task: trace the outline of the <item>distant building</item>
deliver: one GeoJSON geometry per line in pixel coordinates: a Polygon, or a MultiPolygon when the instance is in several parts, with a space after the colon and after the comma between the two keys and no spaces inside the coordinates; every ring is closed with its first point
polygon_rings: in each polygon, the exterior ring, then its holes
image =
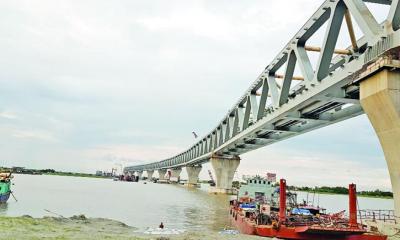
{"type": "Polygon", "coordinates": [[[101,171],[96,171],[96,176],[103,176],[103,172],[101,171]]]}
{"type": "Polygon", "coordinates": [[[267,180],[271,182],[276,182],[276,173],[267,173],[267,180]]]}

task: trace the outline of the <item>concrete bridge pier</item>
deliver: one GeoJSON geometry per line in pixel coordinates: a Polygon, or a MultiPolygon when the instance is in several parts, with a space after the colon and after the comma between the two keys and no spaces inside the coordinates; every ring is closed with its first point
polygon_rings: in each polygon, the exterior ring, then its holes
{"type": "Polygon", "coordinates": [[[165,176],[167,172],[167,170],[165,169],[159,169],[157,170],[159,175],[159,180],[166,180],[165,176]]]}
{"type": "Polygon", "coordinates": [[[136,173],[140,180],[141,180],[143,172],[144,171],[137,171],[136,173]]]}
{"type": "Polygon", "coordinates": [[[234,189],[232,189],[232,183],[235,171],[239,165],[240,161],[240,157],[229,158],[225,158],[216,156],[212,156],[210,160],[215,173],[216,181],[216,186],[210,189],[211,192],[215,193],[230,194],[235,194],[234,189]]]}
{"type": "Polygon", "coordinates": [[[145,171],[147,172],[147,177],[150,182],[152,178],[154,173],[154,170],[149,170],[145,171]]]}
{"type": "Polygon", "coordinates": [[[192,187],[196,186],[198,184],[199,174],[202,168],[201,164],[196,166],[186,166],[186,170],[188,175],[188,179],[187,186],[192,187]]]}
{"type": "Polygon", "coordinates": [[[400,73],[399,69],[391,70],[384,69],[366,78],[360,83],[360,98],[361,104],[364,110],[372,124],[379,139],[385,156],[390,176],[394,195],[395,215],[400,217],[400,73]]]}
{"type": "Polygon", "coordinates": [[[171,178],[173,179],[169,179],[175,182],[179,182],[180,176],[181,171],[182,173],[182,168],[175,168],[171,169],[171,178]]]}

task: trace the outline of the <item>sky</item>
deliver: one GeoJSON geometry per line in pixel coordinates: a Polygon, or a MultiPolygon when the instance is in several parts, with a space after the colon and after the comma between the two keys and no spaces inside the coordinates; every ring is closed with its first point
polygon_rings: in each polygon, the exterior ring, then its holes
{"type": "MultiPolygon", "coordinates": [[[[189,1],[167,0],[122,0],[118,1],[90,0],[77,1],[53,0],[32,1],[17,0],[0,2],[0,156],[0,165],[34,168],[51,168],[67,171],[93,172],[100,170],[110,171],[112,167],[140,164],[166,159],[182,151],[195,142],[192,131],[200,135],[207,134],[222,118],[260,73],[321,4],[322,0],[271,0],[267,1],[195,0],[189,1]]],[[[391,185],[384,157],[377,138],[366,116],[358,117],[244,154],[236,176],[274,172],[287,179],[289,184],[302,185],[346,185],[354,181],[363,189],[390,189],[391,185]]],[[[210,165],[205,164],[200,178],[207,179],[210,165]]]]}

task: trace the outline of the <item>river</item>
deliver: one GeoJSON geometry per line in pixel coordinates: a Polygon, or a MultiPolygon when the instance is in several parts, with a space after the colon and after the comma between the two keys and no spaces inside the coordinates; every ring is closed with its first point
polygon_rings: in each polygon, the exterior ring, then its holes
{"type": "MultiPolygon", "coordinates": [[[[11,197],[6,205],[0,206],[0,215],[14,216],[29,215],[36,217],[53,215],[46,210],[67,217],[78,214],[83,214],[89,217],[97,217],[114,219],[135,227],[142,231],[148,228],[156,228],[162,221],[169,228],[191,230],[219,231],[229,225],[228,212],[228,204],[229,196],[209,194],[205,185],[200,189],[189,189],[180,185],[147,183],[141,182],[137,183],[114,181],[107,179],[39,175],[38,175],[15,175],[13,189],[17,202],[11,197]]],[[[319,203],[330,212],[335,212],[347,209],[348,199],[346,195],[334,195],[322,194],[314,196],[314,203],[319,203]]],[[[357,200],[361,209],[393,209],[393,199],[365,198],[361,197],[357,200]]],[[[299,200],[306,199],[307,194],[299,192],[299,200]]],[[[312,201],[314,195],[309,193],[308,200],[312,201]]]]}

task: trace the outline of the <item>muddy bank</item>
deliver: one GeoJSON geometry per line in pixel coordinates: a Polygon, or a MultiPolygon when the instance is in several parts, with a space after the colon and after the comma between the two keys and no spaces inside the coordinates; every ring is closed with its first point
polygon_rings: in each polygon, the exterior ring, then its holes
{"type": "MultiPolygon", "coordinates": [[[[195,232],[184,232],[176,235],[166,234],[149,234],[138,232],[136,228],[127,225],[118,221],[101,218],[87,218],[83,215],[68,218],[60,217],[53,217],[33,218],[29,216],[15,217],[8,217],[0,216],[0,239],[14,240],[49,239],[97,239],[108,239],[153,240],[262,240],[270,239],[260,237],[238,234],[223,234],[216,232],[205,231],[195,232]]],[[[393,234],[388,238],[391,240],[399,239],[398,234],[393,234]]]]}
{"type": "Polygon", "coordinates": [[[144,240],[204,240],[213,239],[230,240],[243,239],[247,240],[258,239],[266,239],[252,236],[240,235],[229,235],[212,232],[186,232],[176,235],[158,235],[146,234],[137,232],[137,229],[120,222],[108,219],[96,218],[88,218],[81,215],[69,218],[55,217],[33,218],[28,216],[16,217],[0,217],[0,239],[88,239],[121,239],[144,240]]]}

